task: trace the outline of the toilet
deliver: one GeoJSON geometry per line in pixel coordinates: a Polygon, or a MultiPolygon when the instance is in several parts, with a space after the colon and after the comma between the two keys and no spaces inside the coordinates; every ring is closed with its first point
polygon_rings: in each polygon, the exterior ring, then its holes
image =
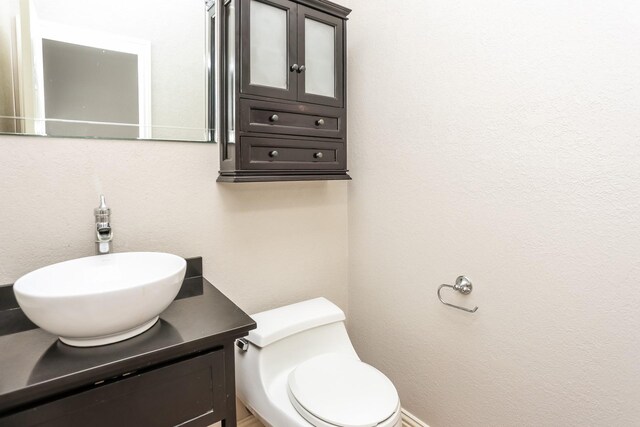
{"type": "Polygon", "coordinates": [[[265,426],[280,427],[401,427],[400,401],[393,383],[381,372],[360,360],[351,343],[344,324],[345,316],[342,310],[325,298],[317,298],[252,315],[258,328],[250,332],[246,339],[236,342],[236,390],[238,398],[265,426]]]}

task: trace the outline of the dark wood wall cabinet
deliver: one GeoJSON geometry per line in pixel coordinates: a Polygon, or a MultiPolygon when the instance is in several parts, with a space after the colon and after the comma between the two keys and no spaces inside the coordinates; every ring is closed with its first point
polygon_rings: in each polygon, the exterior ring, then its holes
{"type": "Polygon", "coordinates": [[[349,9],[324,0],[215,0],[209,10],[214,70],[210,100],[211,122],[215,124],[215,140],[220,144],[220,169],[219,182],[241,182],[315,180],[348,180],[346,138],[346,22],[349,9]]]}

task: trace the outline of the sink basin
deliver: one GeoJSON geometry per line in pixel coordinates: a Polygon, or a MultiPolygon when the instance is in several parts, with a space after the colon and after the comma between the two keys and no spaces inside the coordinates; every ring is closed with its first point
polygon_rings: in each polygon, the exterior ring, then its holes
{"type": "Polygon", "coordinates": [[[126,252],[80,258],[47,266],[29,273],[17,280],[13,288],[17,301],[28,318],[44,330],[59,336],[61,341],[72,346],[87,347],[109,344],[127,339],[142,333],[154,325],[162,311],[166,309],[176,296],[181,286],[186,270],[186,262],[183,258],[167,253],[143,252],[126,252]]]}

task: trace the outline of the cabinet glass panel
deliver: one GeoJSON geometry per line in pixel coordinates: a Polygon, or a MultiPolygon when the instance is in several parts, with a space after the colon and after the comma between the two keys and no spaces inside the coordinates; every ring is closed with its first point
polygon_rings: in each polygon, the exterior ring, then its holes
{"type": "Polygon", "coordinates": [[[335,27],[309,18],[305,18],[305,93],[331,97],[335,97],[335,27]]]}
{"type": "Polygon", "coordinates": [[[287,37],[288,29],[288,18],[286,10],[255,0],[250,1],[250,84],[287,89],[287,79],[289,71],[287,67],[288,41],[287,37]]]}

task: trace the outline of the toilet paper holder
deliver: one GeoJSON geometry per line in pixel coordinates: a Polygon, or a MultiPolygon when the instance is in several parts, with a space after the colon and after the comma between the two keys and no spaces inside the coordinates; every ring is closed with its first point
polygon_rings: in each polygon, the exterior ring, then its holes
{"type": "Polygon", "coordinates": [[[444,301],[441,296],[441,289],[444,287],[448,287],[464,295],[467,295],[471,293],[473,288],[472,283],[468,277],[461,275],[456,280],[455,285],[442,284],[438,287],[437,294],[440,301],[444,304],[448,306],[468,312],[473,313],[477,311],[478,307],[470,309],[452,304],[444,301]]]}

